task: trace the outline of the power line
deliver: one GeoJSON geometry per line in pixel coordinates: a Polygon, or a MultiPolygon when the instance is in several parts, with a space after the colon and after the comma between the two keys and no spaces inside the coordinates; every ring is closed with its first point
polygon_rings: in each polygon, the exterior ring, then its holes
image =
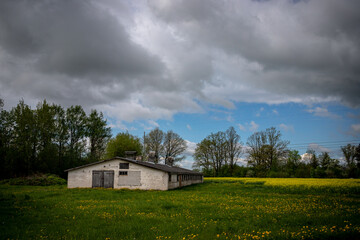
{"type": "Polygon", "coordinates": [[[288,144],[292,146],[300,145],[317,144],[335,144],[352,143],[360,143],[360,139],[358,140],[345,140],[333,141],[321,142],[317,142],[313,141],[315,142],[302,143],[288,144]]]}

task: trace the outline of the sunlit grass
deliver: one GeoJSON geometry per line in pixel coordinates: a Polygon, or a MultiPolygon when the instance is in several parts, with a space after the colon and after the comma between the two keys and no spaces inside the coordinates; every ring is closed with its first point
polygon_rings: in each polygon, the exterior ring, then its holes
{"type": "Polygon", "coordinates": [[[360,181],[355,179],[271,179],[249,178],[206,178],[205,183],[171,191],[150,191],[95,189],[67,189],[61,186],[51,187],[37,187],[0,185],[0,239],[169,239],[328,239],[352,239],[360,237],[360,181]]]}

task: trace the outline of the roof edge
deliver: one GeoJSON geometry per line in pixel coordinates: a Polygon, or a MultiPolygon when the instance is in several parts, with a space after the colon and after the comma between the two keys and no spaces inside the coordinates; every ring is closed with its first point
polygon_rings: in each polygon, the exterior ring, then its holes
{"type": "Polygon", "coordinates": [[[115,157],[113,158],[107,159],[87,164],[72,168],[64,170],[64,172],[67,172],[94,165],[107,162],[113,160],[122,160],[133,163],[138,164],[142,166],[154,169],[165,172],[172,173],[186,174],[197,175],[203,175],[202,173],[187,169],[184,168],[171,166],[163,164],[158,164],[140,161],[126,158],[122,157],[115,157]]]}

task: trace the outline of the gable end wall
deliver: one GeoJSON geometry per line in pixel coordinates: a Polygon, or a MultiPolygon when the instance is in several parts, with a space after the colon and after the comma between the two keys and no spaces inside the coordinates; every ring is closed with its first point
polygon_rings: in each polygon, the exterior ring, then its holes
{"type": "Polygon", "coordinates": [[[158,190],[168,190],[168,173],[158,170],[150,168],[145,167],[134,163],[129,163],[129,169],[119,169],[120,162],[123,163],[128,163],[127,161],[119,160],[115,160],[107,161],[102,163],[73,170],[68,172],[68,188],[92,188],[92,170],[114,170],[114,188],[117,189],[125,188],[129,189],[158,190]],[[119,171],[140,171],[140,185],[135,186],[125,185],[119,185],[119,171]]]}

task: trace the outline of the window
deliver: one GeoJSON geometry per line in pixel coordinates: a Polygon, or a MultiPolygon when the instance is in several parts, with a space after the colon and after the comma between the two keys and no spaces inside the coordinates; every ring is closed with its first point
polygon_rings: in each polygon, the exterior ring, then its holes
{"type": "Polygon", "coordinates": [[[119,175],[128,175],[128,172],[126,171],[119,171],[119,175]]]}
{"type": "Polygon", "coordinates": [[[170,173],[168,174],[169,178],[169,182],[171,182],[171,174],[170,173]]]}
{"type": "Polygon", "coordinates": [[[120,164],[119,168],[122,169],[129,169],[129,163],[120,163],[120,164]]]}

